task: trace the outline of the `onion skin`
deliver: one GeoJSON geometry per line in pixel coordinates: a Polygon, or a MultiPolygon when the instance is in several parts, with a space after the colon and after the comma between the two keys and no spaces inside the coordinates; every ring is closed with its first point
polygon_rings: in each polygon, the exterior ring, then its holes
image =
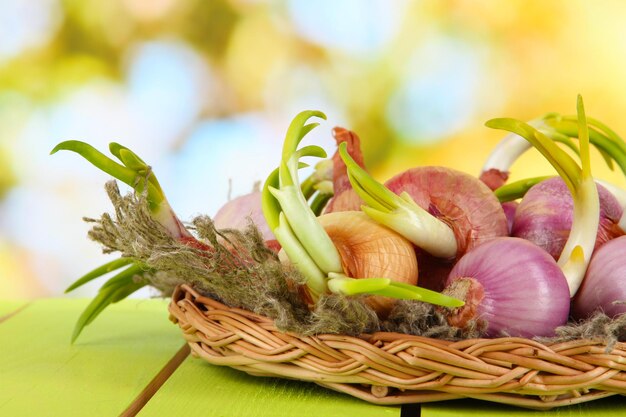
{"type": "Polygon", "coordinates": [[[529,338],[537,336],[548,337],[554,335],[555,328],[565,324],[568,318],[570,303],[569,289],[565,277],[553,258],[535,245],[522,239],[509,237],[502,237],[480,245],[462,257],[453,268],[446,283],[446,291],[448,295],[456,296],[454,289],[465,281],[472,284],[470,290],[462,298],[467,304],[448,315],[448,323],[463,328],[469,319],[477,319],[485,323],[487,337],[497,337],[505,334],[529,338]]]}
{"type": "Polygon", "coordinates": [[[353,189],[349,189],[335,195],[329,202],[324,211],[325,214],[334,212],[353,211],[358,211],[364,203],[363,201],[353,189]]]}
{"type": "MultiPolygon", "coordinates": [[[[541,182],[530,189],[520,203],[515,214],[511,235],[531,241],[548,252],[554,259],[558,259],[563,250],[572,226],[573,210],[573,200],[570,192],[562,179],[556,177],[541,182]]],[[[597,185],[600,202],[600,219],[595,247],[597,249],[608,241],[624,234],[618,224],[623,211],[622,207],[611,193],[601,185],[597,185]]]]}
{"type": "Polygon", "coordinates": [[[262,192],[255,191],[248,194],[234,198],[221,207],[213,218],[214,223],[217,229],[222,229],[229,228],[243,230],[248,226],[250,219],[257,226],[265,241],[269,241],[276,240],[266,221],[261,208],[261,202],[262,192]]]}
{"type": "MultiPolygon", "coordinates": [[[[411,243],[400,235],[369,218],[364,212],[347,211],[324,214],[317,219],[328,234],[339,252],[344,273],[350,278],[387,278],[393,281],[416,285],[418,280],[418,266],[415,252],[411,243]]],[[[387,315],[397,300],[380,296],[367,296],[366,301],[382,318],[387,315]]]]}
{"type": "Polygon", "coordinates": [[[482,172],[479,179],[492,190],[496,190],[497,189],[505,184],[509,177],[509,172],[502,171],[492,168],[482,172]]]}
{"type": "Polygon", "coordinates": [[[608,242],[594,252],[582,284],[573,300],[572,307],[572,316],[576,319],[585,319],[600,309],[608,316],[613,318],[626,312],[626,290],[626,236],[621,236],[608,242]]]}
{"type": "MultiPolygon", "coordinates": [[[[333,156],[333,187],[334,195],[328,203],[324,211],[326,213],[345,211],[359,211],[361,206],[364,202],[353,189],[350,183],[347,172],[347,168],[338,151],[333,156]]],[[[347,151],[357,164],[364,169],[366,169],[364,163],[362,152],[360,146],[360,140],[356,133],[341,127],[335,127],[332,132],[338,148],[341,143],[346,142],[347,146],[347,151]]]]}
{"type": "Polygon", "coordinates": [[[406,191],[418,205],[449,225],[453,229],[458,245],[457,257],[461,256],[479,244],[486,242],[496,237],[508,235],[507,221],[501,205],[491,190],[482,182],[468,174],[449,168],[428,166],[410,169],[388,180],[385,184],[392,192],[399,194],[406,191]]]}

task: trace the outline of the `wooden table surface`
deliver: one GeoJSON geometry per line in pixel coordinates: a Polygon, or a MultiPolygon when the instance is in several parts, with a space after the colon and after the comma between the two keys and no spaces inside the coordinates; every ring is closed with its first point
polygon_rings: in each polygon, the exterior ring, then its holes
{"type": "Polygon", "coordinates": [[[0,301],[0,416],[203,416],[214,417],[325,416],[391,417],[402,416],[514,416],[626,416],[626,396],[614,396],[606,399],[544,412],[532,411],[471,400],[460,400],[431,404],[387,407],[372,405],[357,399],[322,388],[314,384],[273,378],[257,378],[229,368],[213,366],[190,356],[177,327],[168,321],[167,300],[126,300],[110,307],[91,325],[87,327],[75,344],[69,344],[74,323],[89,300],[67,299],[45,299],[31,302],[0,301]]]}

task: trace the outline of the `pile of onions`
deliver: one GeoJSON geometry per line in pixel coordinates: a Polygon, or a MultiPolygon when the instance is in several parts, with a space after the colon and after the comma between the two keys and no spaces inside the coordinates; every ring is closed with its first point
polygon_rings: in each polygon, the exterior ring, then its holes
{"type": "Polygon", "coordinates": [[[408,193],[417,204],[451,228],[457,241],[457,252],[455,258],[445,259],[434,257],[424,251],[418,251],[420,268],[423,272],[420,286],[439,292],[443,289],[446,278],[453,266],[455,260],[476,246],[497,237],[508,235],[507,219],[502,207],[489,188],[476,178],[468,174],[450,168],[429,166],[413,168],[397,175],[386,182],[385,186],[398,195],[404,192],[408,193]]]}

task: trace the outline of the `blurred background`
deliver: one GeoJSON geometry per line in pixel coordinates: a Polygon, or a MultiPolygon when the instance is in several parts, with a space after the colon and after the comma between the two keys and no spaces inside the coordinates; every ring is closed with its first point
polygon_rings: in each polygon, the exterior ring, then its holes
{"type": "MultiPolygon", "coordinates": [[[[303,109],[320,109],[329,117],[307,140],[334,152],[330,129],[339,124],[360,134],[367,167],[381,181],[407,168],[422,164],[444,165],[477,175],[486,157],[502,135],[483,126],[488,118],[506,116],[527,120],[552,111],[573,115],[578,92],[584,96],[587,112],[626,136],[626,24],[626,3],[620,1],[430,0],[415,1],[195,0],[0,0],[0,298],[32,298],[58,295],[80,275],[110,259],[86,235],[88,228],[81,216],[95,217],[111,209],[102,185],[110,178],[71,152],[48,156],[55,143],[70,139],[85,140],[105,152],[108,141],[124,143],[152,165],[177,213],[185,221],[197,214],[214,214],[227,199],[250,191],[255,181],[262,181],[277,164],[284,133],[293,116],[303,109]]],[[[539,157],[530,151],[513,166],[513,179],[551,171],[539,157]]],[[[610,172],[594,153],[594,174],[623,185],[622,174],[610,172]]],[[[74,296],[94,295],[101,281],[77,291],[74,296]]]]}

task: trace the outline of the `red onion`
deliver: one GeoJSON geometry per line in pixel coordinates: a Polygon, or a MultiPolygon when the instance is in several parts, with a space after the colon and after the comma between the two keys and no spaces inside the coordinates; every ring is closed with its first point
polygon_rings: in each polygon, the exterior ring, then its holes
{"type": "Polygon", "coordinates": [[[429,166],[410,169],[394,177],[385,183],[388,189],[397,194],[407,192],[418,205],[449,225],[453,230],[457,241],[458,249],[457,256],[463,255],[467,251],[480,244],[496,237],[508,235],[506,218],[500,203],[487,186],[476,178],[468,174],[450,168],[429,166]]]}
{"type": "MultiPolygon", "coordinates": [[[[526,194],[517,208],[511,233],[512,236],[518,237],[529,240],[545,250],[556,259],[560,256],[567,240],[572,226],[573,212],[573,201],[571,193],[561,178],[556,177],[544,181],[532,187],[526,194]]],[[[615,197],[601,185],[597,185],[600,202],[600,220],[595,248],[599,248],[603,244],[609,240],[624,234],[618,224],[622,215],[623,209],[615,197]]]]}
{"type": "Polygon", "coordinates": [[[555,328],[566,323],[568,318],[570,302],[569,288],[565,277],[555,260],[544,251],[531,243],[519,238],[503,237],[492,240],[477,247],[463,256],[453,268],[447,280],[446,293],[465,301],[466,305],[453,311],[447,321],[453,326],[464,327],[471,319],[478,319],[486,325],[486,334],[490,337],[495,337],[505,334],[524,337],[545,336],[553,336],[555,328]]]}
{"type": "Polygon", "coordinates": [[[622,236],[608,242],[598,249],[593,254],[584,279],[573,301],[572,308],[572,317],[579,319],[585,319],[597,310],[601,310],[611,318],[626,313],[626,263],[624,257],[626,253],[626,236],[622,236]]]}

